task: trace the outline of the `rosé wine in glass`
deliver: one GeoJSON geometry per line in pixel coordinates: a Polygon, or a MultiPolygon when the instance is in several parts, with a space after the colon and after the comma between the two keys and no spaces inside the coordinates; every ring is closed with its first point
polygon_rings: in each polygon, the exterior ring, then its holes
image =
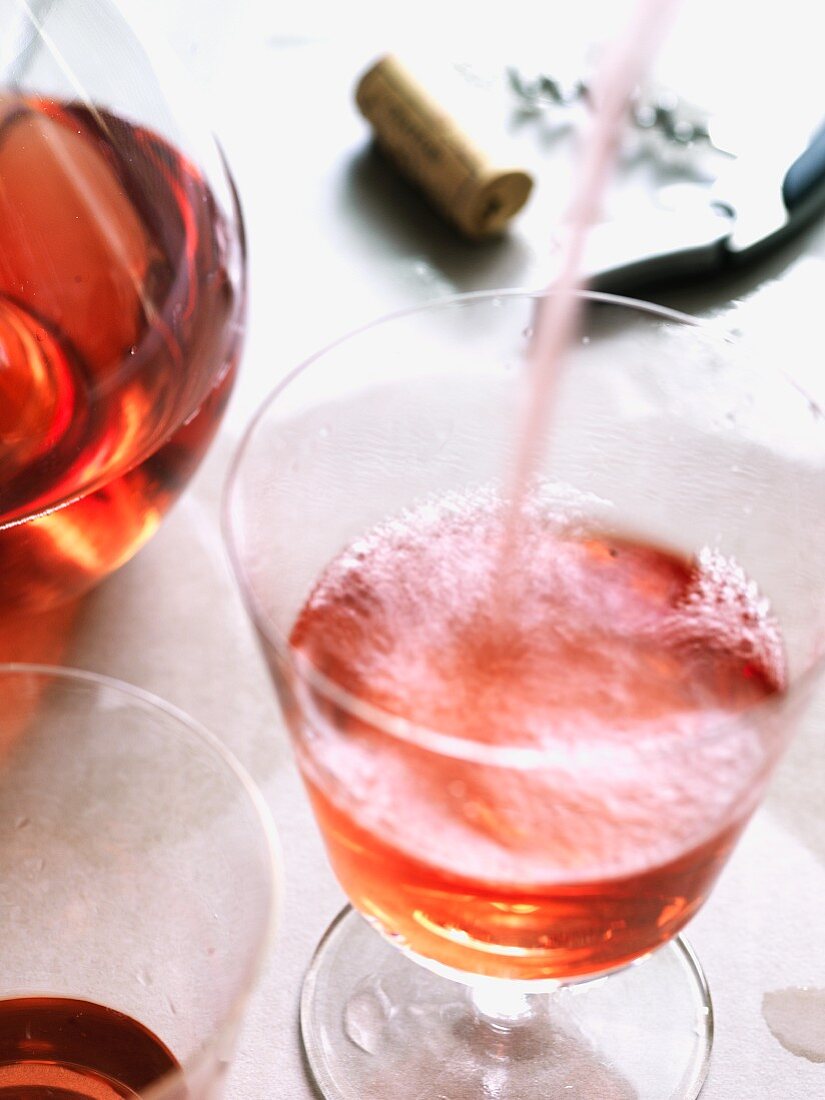
{"type": "Polygon", "coordinates": [[[739,338],[672,311],[603,294],[582,295],[583,328],[556,383],[553,417],[514,527],[510,492],[532,333],[542,296],[515,291],[461,296],[390,316],[347,336],[294,371],[261,409],[238,450],[226,495],[225,525],[230,554],[270,667],[332,868],[355,909],[331,925],[308,972],[302,998],[302,1032],[312,1073],[328,1100],[416,1099],[422,1087],[457,1100],[609,1096],[615,1100],[695,1100],[707,1072],[713,1022],[709,991],[680,932],[702,906],[755,808],[821,674],[825,597],[825,431],[817,404],[739,338]]]}
{"type": "Polygon", "coordinates": [[[295,655],[369,707],[500,755],[499,766],[419,750],[411,740],[388,738],[366,722],[330,714],[345,734],[299,749],[299,760],[335,872],[354,905],[413,953],[454,969],[506,978],[570,978],[624,965],[676,935],[703,902],[753,805],[759,753],[750,728],[736,717],[782,691],[786,673],[780,633],[754,586],[732,562],[708,555],[692,562],[640,543],[553,530],[552,515],[535,509],[524,518],[505,607],[496,602],[500,509],[481,499],[447,497],[369,531],[329,564],[302,610],[289,639],[295,655]]]}
{"type": "Polygon", "coordinates": [[[0,519],[0,659],[20,659],[20,633],[31,635],[35,658],[41,621],[65,629],[59,608],[82,595],[127,560],[152,536],[205,454],[220,421],[235,378],[243,336],[246,303],[244,234],[234,186],[215,142],[187,103],[188,93],[147,50],[108,0],[55,0],[47,5],[5,5],[0,21],[7,47],[0,82],[0,519]]]}
{"type": "Polygon", "coordinates": [[[0,383],[0,459],[3,471],[0,505],[0,608],[22,606],[34,611],[85,590],[128,557],[147,539],[200,460],[217,426],[231,388],[239,351],[243,300],[229,273],[234,244],[228,224],[199,171],[160,137],[103,112],[41,99],[0,96],[0,233],[5,244],[0,259],[0,343],[6,357],[0,383]]]}

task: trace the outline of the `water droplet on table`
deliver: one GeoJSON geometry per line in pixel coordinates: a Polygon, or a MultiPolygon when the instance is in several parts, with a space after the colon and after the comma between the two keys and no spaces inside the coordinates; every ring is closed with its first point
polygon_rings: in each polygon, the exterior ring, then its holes
{"type": "Polygon", "coordinates": [[[796,987],[766,992],[763,997],[762,1006],[763,1017],[770,1031],[781,1045],[791,1053],[815,1063],[825,1063],[825,989],[805,987],[796,987]]]}

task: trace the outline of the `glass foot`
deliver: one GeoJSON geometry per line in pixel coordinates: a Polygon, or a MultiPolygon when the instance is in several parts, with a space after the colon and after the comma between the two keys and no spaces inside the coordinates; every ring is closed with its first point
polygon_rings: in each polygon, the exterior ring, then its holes
{"type": "Polygon", "coordinates": [[[325,1100],[551,1100],[695,1100],[707,1074],[713,1029],[711,1001],[703,973],[688,946],[678,938],[640,964],[593,981],[548,992],[523,994],[524,985],[490,981],[473,988],[451,981],[417,964],[383,939],[350,907],[341,912],[320,944],[305,981],[301,1006],[302,1033],[309,1065],[325,1100]]]}

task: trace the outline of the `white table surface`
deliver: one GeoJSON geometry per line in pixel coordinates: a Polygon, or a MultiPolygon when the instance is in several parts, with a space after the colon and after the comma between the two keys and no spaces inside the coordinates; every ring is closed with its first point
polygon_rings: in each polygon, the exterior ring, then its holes
{"type": "MultiPolygon", "coordinates": [[[[251,303],[248,337],[240,380],[218,439],[190,489],[151,544],[89,599],[67,663],[114,674],[158,692],[204,722],[227,742],[261,785],[281,833],[287,870],[278,942],[249,1010],[228,1090],[228,1100],[308,1099],[314,1095],[302,1063],[297,1017],[300,982],[317,940],[344,900],[329,871],[298,780],[269,681],[226,565],[217,524],[217,505],[229,455],[253,409],[284,372],[332,337],[386,309],[455,289],[539,283],[554,225],[543,225],[541,203],[501,242],[477,247],[460,243],[369,150],[366,128],[352,106],[352,85],[361,68],[383,48],[439,48],[455,59],[499,64],[539,55],[543,38],[554,58],[567,56],[617,21],[627,4],[586,2],[506,5],[508,21],[479,5],[418,2],[402,14],[381,3],[276,5],[252,0],[141,0],[200,89],[206,111],[224,146],[238,184],[249,234],[251,303]]],[[[764,992],[794,986],[825,986],[822,914],[825,901],[825,815],[820,794],[825,767],[821,722],[811,717],[708,904],[691,926],[690,938],[706,969],[715,1002],[717,1034],[705,1100],[784,1100],[825,1095],[825,1066],[791,1054],[769,1032],[760,1009],[764,992]]],[[[714,96],[769,135],[772,116],[816,90],[821,42],[811,4],[802,0],[758,10],[743,0],[687,1],[658,68],[686,94],[714,96]]],[[[821,316],[825,279],[825,222],[749,273],[661,298],[703,315],[736,309],[740,326],[774,341],[809,386],[825,396],[821,316]]],[[[548,165],[544,197],[565,180],[548,165]]]]}

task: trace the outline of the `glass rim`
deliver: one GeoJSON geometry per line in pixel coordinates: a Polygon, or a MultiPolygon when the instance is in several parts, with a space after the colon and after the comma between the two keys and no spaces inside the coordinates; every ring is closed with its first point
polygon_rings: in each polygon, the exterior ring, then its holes
{"type": "MultiPolygon", "coordinates": [[[[238,546],[238,527],[233,504],[242,480],[241,469],[252,441],[281,394],[317,362],[342,345],[378,327],[421,313],[499,299],[541,299],[553,295],[554,289],[507,289],[475,291],[440,297],[383,314],[340,335],[294,367],[262,400],[236,446],[224,483],[220,510],[224,547],[254,624],[299,681],[357,720],[383,734],[439,755],[492,766],[517,769],[570,765],[583,751],[578,744],[564,742],[540,748],[485,743],[438,730],[373,706],[328,677],[305,656],[294,649],[263,608],[249,579],[238,546]]],[[[744,717],[778,712],[806,686],[813,683],[825,667],[825,648],[785,688],[742,710],[721,716],[702,732],[685,735],[688,743],[697,745],[726,731],[740,729],[744,717]]],[[[735,337],[735,332],[713,319],[704,319],[659,304],[605,292],[580,289],[573,294],[587,302],[608,304],[720,336],[735,337]]],[[[633,751],[663,752],[662,738],[653,731],[633,740],[633,751]]],[[[800,394],[821,416],[819,405],[785,370],[775,366],[773,371],[800,394]]],[[[597,747],[609,757],[624,757],[629,749],[624,741],[604,739],[597,747]]],[[[591,738],[585,753],[591,759],[597,748],[591,738]]],[[[670,748],[675,743],[672,737],[666,740],[670,748]]]]}
{"type": "Polygon", "coordinates": [[[232,777],[252,806],[266,854],[269,871],[269,901],[265,927],[247,968],[243,971],[240,991],[232,998],[229,1009],[220,1022],[190,1056],[147,1086],[140,1094],[148,1100],[163,1100],[167,1089],[208,1063],[215,1050],[234,1036],[272,945],[282,906],[282,892],[277,888],[283,879],[283,860],[280,839],[271,813],[260,789],[231,750],[209,729],[182,709],[150,691],[113,676],[73,667],[24,662],[0,662],[0,682],[16,677],[32,677],[51,681],[56,679],[93,688],[104,688],[136,702],[148,709],[160,712],[167,721],[184,728],[189,735],[206,747],[232,777]]]}

